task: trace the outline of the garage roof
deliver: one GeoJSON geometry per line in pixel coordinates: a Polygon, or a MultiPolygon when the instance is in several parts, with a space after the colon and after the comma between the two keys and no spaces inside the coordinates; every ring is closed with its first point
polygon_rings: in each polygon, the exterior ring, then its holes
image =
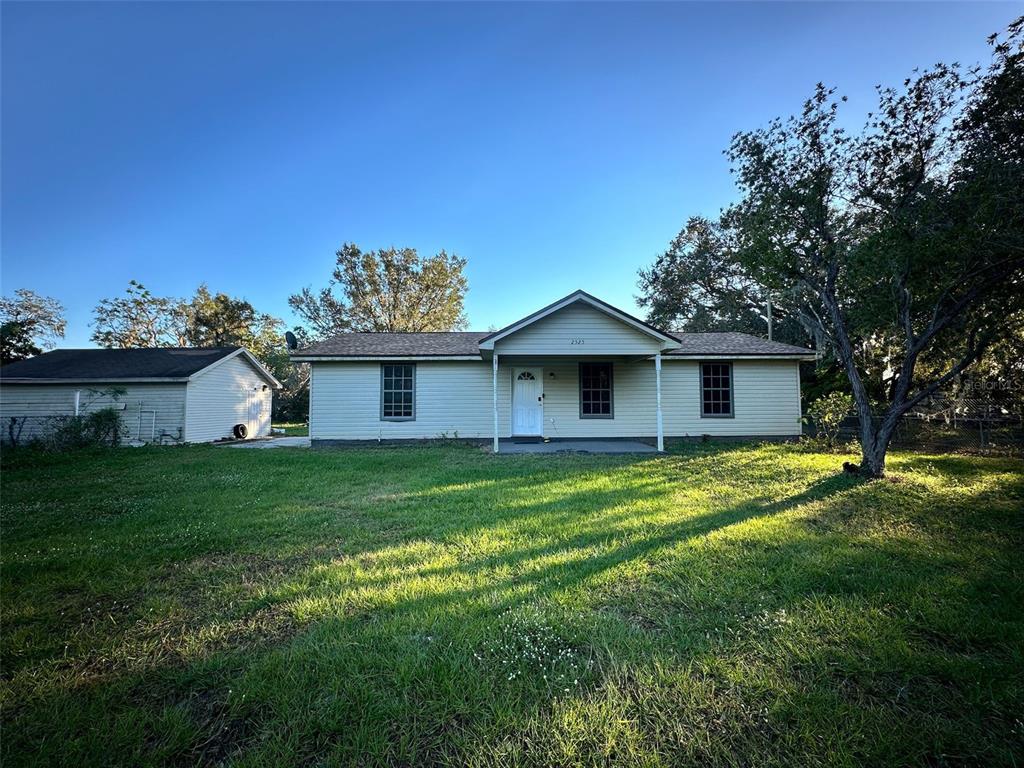
{"type": "Polygon", "coordinates": [[[210,348],[81,349],[59,349],[21,361],[11,363],[0,368],[0,381],[6,383],[134,382],[147,381],[185,381],[207,368],[232,356],[243,354],[273,385],[280,386],[276,379],[245,350],[237,346],[210,348]]]}

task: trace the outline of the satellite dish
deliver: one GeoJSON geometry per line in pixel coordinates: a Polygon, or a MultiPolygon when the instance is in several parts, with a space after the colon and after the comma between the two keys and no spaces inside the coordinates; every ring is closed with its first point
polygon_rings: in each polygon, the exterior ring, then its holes
{"type": "Polygon", "coordinates": [[[293,350],[297,349],[297,340],[295,334],[290,331],[286,331],[285,336],[287,347],[289,350],[293,350]]]}

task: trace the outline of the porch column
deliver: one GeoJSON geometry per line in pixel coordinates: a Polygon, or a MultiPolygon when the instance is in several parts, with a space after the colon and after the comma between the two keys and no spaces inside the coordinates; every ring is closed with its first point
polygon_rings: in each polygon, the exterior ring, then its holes
{"type": "Polygon", "coordinates": [[[660,452],[664,451],[663,421],[661,399],[661,376],[662,360],[660,352],[655,355],[656,387],[656,410],[657,432],[657,450],[660,452]]]}
{"type": "Polygon", "coordinates": [[[498,425],[499,421],[498,414],[498,354],[495,352],[492,356],[492,385],[493,407],[493,451],[495,454],[499,452],[499,442],[498,425]]]}

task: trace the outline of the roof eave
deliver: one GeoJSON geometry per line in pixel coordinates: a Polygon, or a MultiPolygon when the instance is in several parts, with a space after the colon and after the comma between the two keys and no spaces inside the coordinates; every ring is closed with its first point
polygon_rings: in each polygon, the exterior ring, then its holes
{"type": "Polygon", "coordinates": [[[363,355],[336,355],[326,354],[310,355],[294,354],[289,356],[290,361],[296,363],[330,362],[341,361],[389,361],[396,360],[405,361],[432,360],[455,361],[483,361],[483,355],[463,354],[448,355],[426,354],[385,354],[363,355]]]}
{"type": "Polygon", "coordinates": [[[126,384],[133,383],[185,383],[189,382],[189,377],[127,377],[79,378],[5,377],[0,377],[0,384],[97,384],[122,383],[126,384]]]}
{"type": "Polygon", "coordinates": [[[743,359],[764,359],[813,361],[818,360],[818,355],[814,353],[700,353],[696,352],[688,353],[672,352],[663,356],[664,360],[678,359],[722,360],[743,359]]]}

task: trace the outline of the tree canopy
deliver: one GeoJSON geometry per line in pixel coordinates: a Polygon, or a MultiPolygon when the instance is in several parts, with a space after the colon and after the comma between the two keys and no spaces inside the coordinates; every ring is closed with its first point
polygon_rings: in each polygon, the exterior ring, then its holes
{"type": "Polygon", "coordinates": [[[444,251],[430,257],[422,257],[412,248],[391,248],[364,252],[356,244],[346,243],[336,252],[336,261],[328,285],[317,292],[308,287],[289,298],[289,304],[305,323],[313,338],[326,338],[344,331],[414,332],[454,330],[465,326],[463,303],[468,283],[463,273],[467,261],[444,251]]]}
{"type": "Polygon", "coordinates": [[[727,152],[741,195],[713,224],[698,223],[640,279],[645,301],[654,314],[681,295],[681,311],[691,325],[717,313],[729,319],[742,318],[746,297],[757,300],[766,293],[782,297],[785,310],[827,347],[846,374],[860,423],[863,472],[872,477],[883,475],[886,451],[899,418],[917,403],[955,381],[989,349],[1014,342],[1024,304],[1024,79],[1022,72],[1022,20],[1015,21],[1002,41],[994,37],[991,66],[969,70],[945,63],[914,73],[897,88],[878,88],[878,107],[858,134],[848,134],[837,120],[843,99],[821,84],[798,115],[734,136],[727,152]],[[705,309],[698,308],[703,293],[712,298],[705,309]],[[881,383],[873,392],[869,381],[877,376],[881,383]]]}
{"type": "Polygon", "coordinates": [[[206,284],[201,284],[191,299],[183,304],[181,312],[184,325],[183,337],[189,346],[202,347],[229,346],[234,345],[246,347],[262,360],[268,359],[285,349],[283,320],[264,313],[260,313],[246,300],[229,296],[223,292],[211,293],[206,284]]]}
{"type": "Polygon", "coordinates": [[[666,250],[649,269],[640,271],[640,305],[648,307],[648,321],[660,327],[691,332],[734,331],[763,335],[769,325],[768,305],[770,300],[773,339],[787,343],[804,344],[808,338],[808,331],[794,312],[789,296],[781,292],[773,292],[745,270],[736,258],[729,232],[724,230],[720,222],[701,217],[692,217],[666,250]]]}
{"type": "Polygon", "coordinates": [[[40,295],[28,289],[16,289],[13,296],[0,297],[0,365],[37,355],[55,346],[59,338],[63,338],[66,328],[66,322],[63,305],[56,299],[40,295]]]}
{"type": "Polygon", "coordinates": [[[186,346],[186,341],[183,303],[180,299],[156,296],[137,281],[131,279],[124,296],[102,299],[94,310],[92,341],[104,348],[141,348],[186,346]]]}
{"type": "Polygon", "coordinates": [[[282,319],[257,311],[249,301],[220,292],[211,292],[207,285],[201,284],[190,299],[156,296],[137,281],[130,281],[126,294],[120,297],[103,299],[94,310],[94,341],[108,348],[192,346],[197,347],[242,346],[250,350],[285,387],[276,393],[274,400],[275,417],[305,418],[308,393],[308,374],[290,363],[284,337],[285,326],[282,319]]]}

